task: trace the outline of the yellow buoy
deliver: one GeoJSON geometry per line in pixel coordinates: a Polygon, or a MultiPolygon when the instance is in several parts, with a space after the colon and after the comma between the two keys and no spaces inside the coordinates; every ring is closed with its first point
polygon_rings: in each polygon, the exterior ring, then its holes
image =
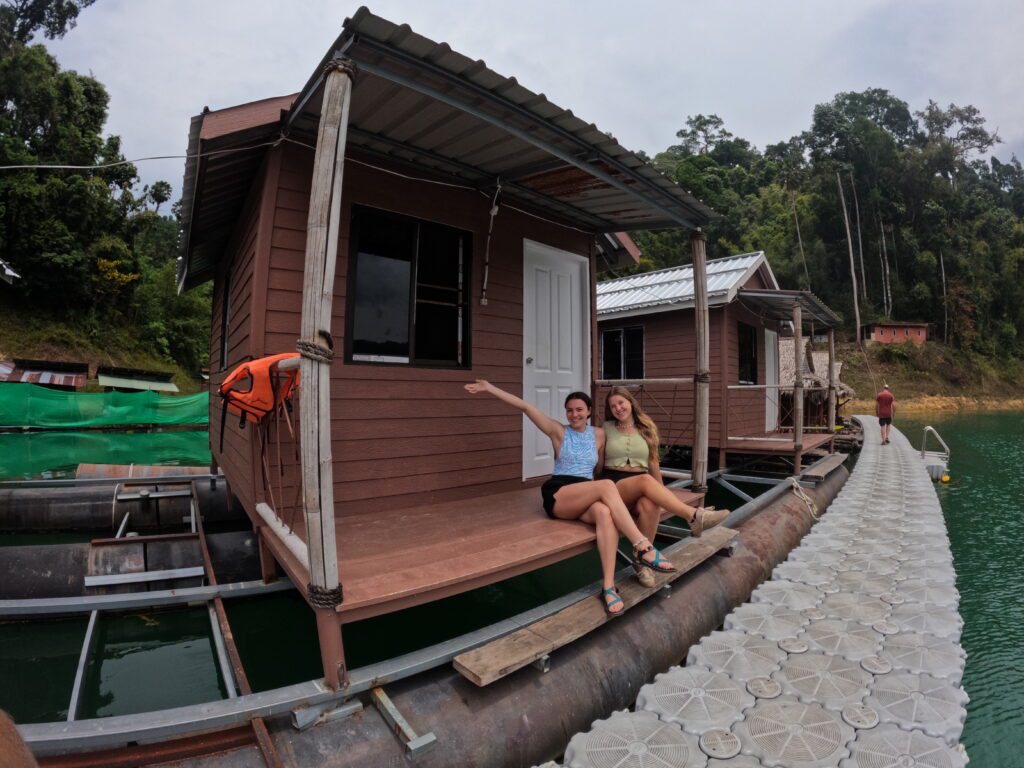
{"type": "Polygon", "coordinates": [[[942,475],[941,480],[942,483],[949,483],[951,478],[950,479],[950,474],[946,473],[942,475]]]}

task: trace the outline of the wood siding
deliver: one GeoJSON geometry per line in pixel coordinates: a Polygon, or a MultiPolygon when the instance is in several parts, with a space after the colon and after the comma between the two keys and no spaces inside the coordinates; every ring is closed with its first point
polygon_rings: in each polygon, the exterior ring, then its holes
{"type": "MultiPolygon", "coordinates": [[[[463,384],[482,377],[517,395],[522,393],[523,238],[590,257],[591,237],[503,207],[497,216],[492,237],[486,307],[480,304],[490,200],[480,193],[406,179],[351,160],[346,163],[331,329],[335,351],[331,377],[332,445],[336,514],[343,515],[469,498],[482,494],[522,488],[521,416],[493,398],[465,394],[463,384]],[[353,205],[366,205],[440,223],[473,233],[469,304],[472,368],[432,368],[366,363],[346,364],[344,359],[350,223],[353,205]]],[[[261,337],[250,339],[250,347],[265,355],[294,350],[299,332],[304,255],[313,151],[288,145],[271,151],[267,167],[279,169],[261,193],[262,210],[272,216],[272,225],[258,215],[246,228],[266,232],[265,265],[265,300],[252,296],[252,311],[262,316],[261,337]]],[[[270,495],[287,520],[296,498],[295,450],[285,423],[268,425],[271,472],[270,495]]],[[[244,482],[253,483],[253,476],[239,473],[244,482]]],[[[263,488],[258,472],[254,482],[263,488]]]]}
{"type": "Polygon", "coordinates": [[[228,414],[224,426],[223,447],[221,451],[221,402],[215,393],[223,380],[238,364],[253,355],[254,294],[261,282],[257,275],[261,211],[260,200],[271,166],[266,163],[244,207],[224,256],[216,270],[213,287],[210,362],[210,439],[213,458],[224,471],[233,493],[250,509],[260,497],[255,494],[253,464],[253,430],[248,423],[244,429],[239,429],[237,416],[228,414]],[[223,324],[225,300],[228,304],[227,350],[226,363],[222,368],[221,353],[225,330],[223,324]]]}

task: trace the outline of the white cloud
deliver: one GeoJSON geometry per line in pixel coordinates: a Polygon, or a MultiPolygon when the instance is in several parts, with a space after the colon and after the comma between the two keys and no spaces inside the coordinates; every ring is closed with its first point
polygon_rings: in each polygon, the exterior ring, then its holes
{"type": "MultiPolygon", "coordinates": [[[[609,0],[582,2],[525,0],[514,3],[382,1],[371,10],[489,64],[614,135],[627,147],[654,153],[669,145],[689,114],[718,113],[732,132],[761,146],[786,139],[809,126],[812,107],[842,91],[884,86],[919,110],[928,100],[975,104],[1008,142],[999,155],[1024,148],[1024,101],[1018,98],[1020,72],[1024,71],[1024,7],[1013,0],[979,0],[966,11],[954,0],[840,3],[740,0],[724,3],[640,2],[627,5],[609,0]]],[[[300,90],[357,5],[319,0],[286,4],[264,0],[105,0],[83,11],[78,27],[63,40],[46,43],[65,67],[93,73],[111,92],[109,131],[122,136],[127,157],[184,153],[190,117],[207,105],[217,108],[300,90]]],[[[139,164],[143,183],[165,178],[180,192],[183,160],[139,164]]]]}

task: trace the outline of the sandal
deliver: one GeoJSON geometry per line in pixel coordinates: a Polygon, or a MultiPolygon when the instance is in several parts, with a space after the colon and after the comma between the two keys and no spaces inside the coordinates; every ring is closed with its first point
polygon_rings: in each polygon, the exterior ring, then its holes
{"type": "Polygon", "coordinates": [[[634,567],[646,567],[658,572],[665,573],[674,573],[677,569],[645,538],[639,541],[634,547],[634,567]],[[650,561],[646,560],[643,556],[652,550],[654,554],[654,558],[650,561]],[[641,549],[641,544],[647,545],[641,549]]]}
{"type": "Polygon", "coordinates": [[[611,608],[617,604],[624,603],[621,597],[617,592],[615,586],[602,590],[602,599],[604,603],[604,608],[607,615],[613,617],[618,616],[624,612],[625,608],[613,612],[611,608]],[[609,595],[615,598],[610,601],[606,600],[609,595]]]}
{"type": "Polygon", "coordinates": [[[645,588],[652,588],[655,584],[655,578],[654,573],[648,566],[638,566],[634,565],[634,569],[638,583],[645,588]]]}

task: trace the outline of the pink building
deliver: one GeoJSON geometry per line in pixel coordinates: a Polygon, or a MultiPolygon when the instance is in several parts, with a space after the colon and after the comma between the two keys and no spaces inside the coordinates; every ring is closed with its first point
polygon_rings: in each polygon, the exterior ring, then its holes
{"type": "Polygon", "coordinates": [[[870,324],[863,326],[864,340],[868,342],[875,342],[885,344],[901,343],[911,341],[917,344],[923,344],[927,338],[927,323],[903,322],[886,322],[870,324]]]}

